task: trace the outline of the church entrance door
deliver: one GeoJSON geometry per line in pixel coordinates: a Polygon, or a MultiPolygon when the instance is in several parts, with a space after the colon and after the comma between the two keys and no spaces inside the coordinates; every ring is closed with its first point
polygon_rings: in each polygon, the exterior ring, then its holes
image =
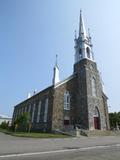
{"type": "Polygon", "coordinates": [[[69,115],[65,115],[64,120],[64,127],[65,129],[69,129],[70,122],[70,118],[69,115]]]}
{"type": "Polygon", "coordinates": [[[100,121],[100,114],[98,108],[99,107],[95,107],[94,112],[94,118],[93,116],[94,120],[94,128],[100,130],[101,129],[100,124],[101,126],[100,121]]]}
{"type": "Polygon", "coordinates": [[[70,121],[68,120],[64,120],[64,127],[67,131],[69,129],[70,121]]]}
{"type": "Polygon", "coordinates": [[[64,120],[64,124],[65,126],[69,125],[69,120],[64,120]]]}
{"type": "Polygon", "coordinates": [[[94,128],[96,129],[100,129],[100,126],[99,117],[94,117],[94,128]]]}

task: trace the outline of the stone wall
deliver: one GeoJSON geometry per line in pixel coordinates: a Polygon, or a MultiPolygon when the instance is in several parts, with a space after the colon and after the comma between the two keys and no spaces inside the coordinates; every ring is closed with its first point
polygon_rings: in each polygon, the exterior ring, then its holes
{"type": "Polygon", "coordinates": [[[76,81],[76,77],[74,77],[74,78],[65,83],[64,83],[59,86],[54,88],[54,98],[53,109],[52,126],[52,130],[61,129],[62,131],[65,127],[64,124],[64,120],[65,116],[68,116],[70,119],[70,126],[74,127],[74,126],[76,123],[76,110],[77,106],[76,101],[77,103],[76,98],[76,92],[77,88],[76,81]],[[70,95],[70,110],[64,110],[64,93],[67,91],[69,91],[70,95]]]}
{"type": "Polygon", "coordinates": [[[31,119],[30,124],[31,122],[31,130],[42,131],[51,131],[52,122],[53,102],[53,87],[50,87],[40,92],[28,99],[19,104],[14,107],[13,120],[13,124],[17,117],[18,117],[24,113],[29,113],[31,118],[29,119],[31,119]],[[44,117],[45,105],[45,101],[48,97],[48,111],[47,122],[44,122],[44,117]],[[38,107],[40,100],[41,102],[41,108],[39,122],[37,122],[38,111],[38,107]],[[34,115],[33,122],[32,119],[33,109],[35,106],[34,115]]]}
{"type": "MultiPolygon", "coordinates": [[[[94,126],[94,117],[95,107],[97,107],[99,111],[100,115],[100,129],[106,129],[110,127],[106,126],[109,124],[107,123],[106,122],[106,117],[108,114],[107,110],[105,113],[105,108],[103,104],[103,99],[102,94],[103,96],[102,86],[99,73],[97,69],[97,67],[96,63],[92,61],[87,59],[83,59],[83,60],[76,64],[75,63],[74,70],[74,74],[75,72],[78,76],[78,85],[80,98],[79,101],[79,105],[78,105],[81,112],[81,122],[80,122],[83,128],[91,130],[95,129],[94,126]],[[97,95],[93,96],[92,91],[92,78],[94,78],[96,82],[96,87],[95,85],[96,90],[96,94],[97,95]]],[[[107,106],[106,107],[107,109],[107,106]]],[[[108,123],[108,120],[107,121],[108,123]]]]}

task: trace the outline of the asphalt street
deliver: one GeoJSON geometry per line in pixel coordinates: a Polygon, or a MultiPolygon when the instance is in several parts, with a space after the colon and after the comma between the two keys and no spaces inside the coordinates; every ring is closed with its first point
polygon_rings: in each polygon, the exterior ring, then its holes
{"type": "Polygon", "coordinates": [[[88,160],[86,159],[93,160],[100,160],[104,159],[107,160],[119,160],[120,158],[120,137],[118,136],[95,137],[91,137],[71,138],[49,139],[39,139],[14,137],[0,133],[0,160],[34,160],[63,160],[88,160]]]}

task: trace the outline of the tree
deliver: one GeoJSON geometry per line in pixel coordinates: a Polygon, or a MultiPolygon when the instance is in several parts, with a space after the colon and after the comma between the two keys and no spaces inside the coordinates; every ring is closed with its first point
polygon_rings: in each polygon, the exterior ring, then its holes
{"type": "Polygon", "coordinates": [[[109,113],[109,115],[110,125],[111,129],[117,129],[118,127],[119,125],[120,127],[120,112],[116,113],[118,112],[113,112],[115,113],[109,113]]]}
{"type": "Polygon", "coordinates": [[[8,122],[4,121],[3,121],[0,126],[0,128],[4,129],[8,129],[8,122]]]}
{"type": "Polygon", "coordinates": [[[16,132],[18,130],[23,131],[28,131],[29,130],[30,118],[30,114],[26,112],[27,113],[24,113],[17,118],[14,122],[14,128],[16,132]]]}

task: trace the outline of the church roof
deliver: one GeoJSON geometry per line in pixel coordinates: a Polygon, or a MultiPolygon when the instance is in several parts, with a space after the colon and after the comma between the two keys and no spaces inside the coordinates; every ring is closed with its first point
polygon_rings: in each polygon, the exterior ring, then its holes
{"type": "Polygon", "coordinates": [[[3,119],[9,119],[12,118],[5,115],[0,114],[0,118],[3,119]]]}
{"type": "Polygon", "coordinates": [[[33,95],[29,98],[26,99],[19,103],[15,106],[14,107],[18,106],[24,103],[25,102],[26,102],[40,94],[41,94],[48,91],[54,87],[52,86],[54,85],[50,86],[40,91],[33,95]]]}
{"type": "Polygon", "coordinates": [[[73,75],[70,76],[56,84],[54,88],[56,88],[60,86],[69,81],[75,77],[74,73],[73,75]]]}

